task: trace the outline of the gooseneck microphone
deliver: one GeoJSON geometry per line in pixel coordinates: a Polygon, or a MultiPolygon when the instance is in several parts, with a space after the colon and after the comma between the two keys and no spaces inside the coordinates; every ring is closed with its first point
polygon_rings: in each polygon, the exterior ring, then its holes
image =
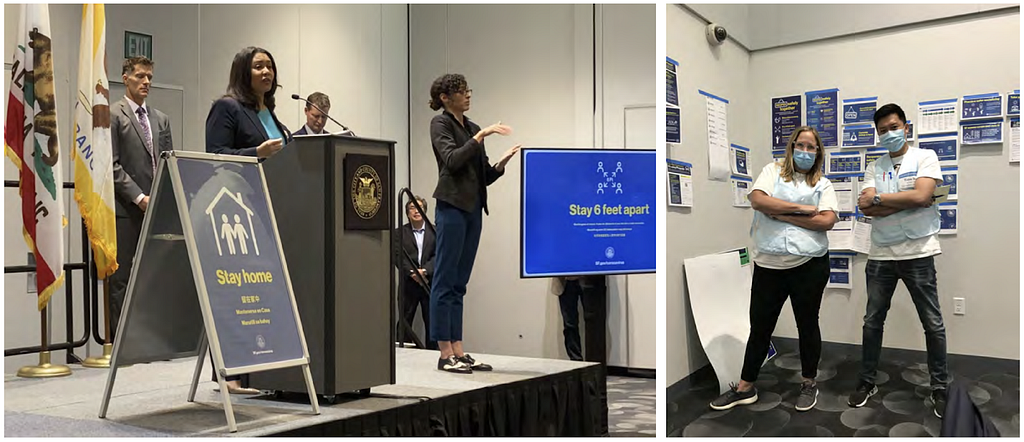
{"type": "Polygon", "coordinates": [[[317,105],[302,97],[297,94],[292,94],[291,99],[303,101],[320,111],[323,114],[329,119],[339,125],[344,131],[344,132],[348,132],[354,135],[354,132],[341,123],[336,120],[332,117],[326,112],[317,105]]]}

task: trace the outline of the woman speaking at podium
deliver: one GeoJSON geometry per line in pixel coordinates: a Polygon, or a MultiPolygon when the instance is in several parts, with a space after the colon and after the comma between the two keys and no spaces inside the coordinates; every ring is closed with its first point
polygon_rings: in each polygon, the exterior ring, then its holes
{"type": "Polygon", "coordinates": [[[433,195],[437,202],[435,207],[436,245],[435,269],[430,292],[430,317],[431,336],[437,341],[441,354],[436,368],[447,372],[469,374],[474,370],[489,371],[493,367],[476,360],[463,350],[463,303],[480,239],[483,213],[487,213],[487,187],[504,174],[505,166],[521,147],[516,145],[509,149],[496,164],[491,165],[485,150],[484,139],[492,134],[509,135],[512,131],[511,127],[497,123],[482,129],[463,114],[470,109],[472,92],[464,76],[459,74],[445,74],[434,81],[430,89],[430,108],[444,111],[433,117],[430,123],[430,137],[439,172],[438,182],[433,195]]]}
{"type": "MultiPolygon", "coordinates": [[[[269,51],[256,47],[247,47],[237,53],[232,62],[226,95],[214,102],[206,120],[206,150],[210,153],[249,156],[264,158],[272,156],[282,149],[286,140],[292,135],[274,114],[275,102],[274,94],[278,86],[276,65],[269,51]]],[[[226,376],[228,391],[233,394],[258,394],[259,390],[243,387],[243,376],[226,376]]]]}
{"type": "Polygon", "coordinates": [[[256,47],[246,47],[236,54],[232,63],[226,95],[214,102],[206,120],[206,150],[211,153],[240,155],[267,158],[277,153],[291,136],[286,126],[281,123],[274,112],[276,103],[274,94],[278,87],[276,63],[269,51],[256,47]]]}
{"type": "Polygon", "coordinates": [[[755,403],[759,399],[754,384],[768,352],[771,337],[786,299],[790,299],[798,330],[800,355],[803,379],[795,403],[795,410],[808,411],[814,407],[818,392],[815,381],[822,346],[818,318],[824,289],[830,277],[827,233],[837,221],[838,202],[832,183],[821,174],[825,153],[819,136],[815,129],[804,125],[794,131],[788,142],[784,159],[764,167],[748,196],[755,213],[750,233],[753,244],[750,255],[754,263],[749,310],[750,327],[741,374],[741,381],[709,405],[716,410],[726,410],[735,406],[755,403]]]}

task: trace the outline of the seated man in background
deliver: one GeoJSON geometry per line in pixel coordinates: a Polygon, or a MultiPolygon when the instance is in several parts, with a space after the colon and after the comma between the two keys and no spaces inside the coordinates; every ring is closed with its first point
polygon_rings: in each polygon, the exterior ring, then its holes
{"type": "Polygon", "coordinates": [[[589,276],[570,276],[557,278],[555,292],[558,296],[563,323],[563,332],[566,351],[571,360],[594,362],[607,364],[606,335],[606,281],[604,275],[591,275],[589,276]],[[582,302],[584,316],[586,340],[586,353],[582,351],[579,330],[579,321],[578,306],[582,302]]]}
{"type": "Polygon", "coordinates": [[[315,135],[329,133],[324,130],[327,119],[327,113],[329,113],[331,104],[329,98],[326,94],[319,92],[314,92],[308,96],[304,111],[306,118],[306,124],[292,135],[315,135]],[[315,103],[316,107],[310,105],[315,103]]]}

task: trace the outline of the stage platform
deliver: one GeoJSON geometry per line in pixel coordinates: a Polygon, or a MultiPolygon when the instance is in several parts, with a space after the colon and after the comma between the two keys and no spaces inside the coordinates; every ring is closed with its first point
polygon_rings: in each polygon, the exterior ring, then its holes
{"type": "Polygon", "coordinates": [[[479,354],[473,356],[494,366],[494,372],[479,372],[469,375],[451,374],[436,370],[437,351],[396,348],[396,384],[372,388],[370,397],[342,396],[334,405],[321,401],[321,416],[313,415],[305,395],[270,396],[232,396],[238,432],[228,433],[224,412],[206,363],[194,404],[185,402],[196,358],[137,365],[120,369],[106,419],[97,418],[108,370],[72,366],[73,376],[52,379],[27,379],[5,376],[5,411],[4,436],[58,437],[152,436],[156,437],[221,436],[522,436],[607,435],[607,406],[604,370],[598,364],[568,361],[479,354]]]}

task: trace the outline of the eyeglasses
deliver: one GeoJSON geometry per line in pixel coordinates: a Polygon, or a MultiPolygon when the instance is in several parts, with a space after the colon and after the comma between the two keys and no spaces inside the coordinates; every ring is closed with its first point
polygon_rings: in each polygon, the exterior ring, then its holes
{"type": "Polygon", "coordinates": [[[818,147],[815,145],[802,142],[796,142],[795,144],[794,142],[794,147],[803,151],[816,151],[818,147]]]}

